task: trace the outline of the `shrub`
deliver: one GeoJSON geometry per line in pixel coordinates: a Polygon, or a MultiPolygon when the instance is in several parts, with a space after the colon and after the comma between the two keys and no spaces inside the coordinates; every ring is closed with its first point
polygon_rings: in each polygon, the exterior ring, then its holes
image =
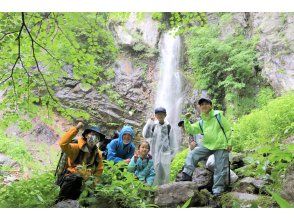
{"type": "Polygon", "coordinates": [[[189,152],[189,148],[185,149],[176,155],[171,164],[170,181],[175,181],[177,175],[181,170],[184,165],[185,161],[186,158],[189,152]]]}
{"type": "Polygon", "coordinates": [[[102,176],[97,179],[96,177],[92,176],[85,182],[85,187],[83,191],[79,200],[81,205],[88,207],[126,207],[130,208],[145,207],[152,207],[156,206],[152,204],[154,190],[155,188],[146,185],[142,182],[136,179],[136,177],[131,173],[127,171],[126,164],[122,162],[117,164],[112,161],[105,161],[104,164],[105,165],[104,170],[102,176]],[[100,183],[95,184],[98,179],[100,183]]]}
{"type": "Polygon", "coordinates": [[[265,146],[267,145],[272,146],[276,144],[281,142],[282,139],[286,138],[291,135],[294,131],[294,121],[293,123],[294,115],[294,93],[292,92],[280,97],[275,99],[271,101],[265,106],[260,109],[254,110],[248,115],[241,117],[235,125],[233,135],[233,144],[236,150],[251,149],[257,146],[265,146]]]}
{"type": "Polygon", "coordinates": [[[55,179],[53,173],[46,173],[41,175],[36,175],[32,178],[28,180],[24,180],[17,182],[12,183],[12,185],[4,187],[0,189],[0,207],[3,208],[44,208],[49,207],[53,205],[56,199],[59,192],[59,187],[54,184],[55,179]]]}

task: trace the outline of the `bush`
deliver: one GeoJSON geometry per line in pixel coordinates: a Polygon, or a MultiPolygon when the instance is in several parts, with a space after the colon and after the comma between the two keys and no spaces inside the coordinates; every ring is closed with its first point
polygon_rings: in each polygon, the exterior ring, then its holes
{"type": "Polygon", "coordinates": [[[292,135],[294,130],[294,125],[293,121],[294,117],[294,93],[292,92],[271,101],[262,108],[254,110],[251,114],[244,116],[238,120],[234,127],[232,141],[235,151],[245,151],[247,154],[245,161],[247,165],[236,170],[238,174],[243,176],[262,177],[270,178],[273,182],[272,189],[276,190],[280,188],[281,184],[281,175],[284,174],[287,168],[294,161],[294,145],[281,143],[284,139],[292,135]]]}
{"type": "Polygon", "coordinates": [[[28,153],[24,143],[19,140],[9,138],[5,137],[0,131],[0,152],[3,153],[19,163],[23,169],[24,166],[26,168],[31,166],[34,161],[31,155],[28,153]]]}
{"type": "Polygon", "coordinates": [[[23,180],[18,182],[14,182],[12,185],[4,187],[0,189],[0,207],[3,208],[44,208],[52,206],[58,195],[59,191],[59,187],[54,184],[55,179],[53,173],[46,173],[41,175],[37,175],[32,178],[28,180],[23,180]]]}
{"type": "Polygon", "coordinates": [[[240,100],[254,97],[256,92],[254,88],[261,83],[261,77],[255,74],[254,68],[258,66],[257,59],[257,55],[255,47],[258,38],[247,39],[240,31],[221,39],[221,27],[216,25],[207,25],[203,27],[192,27],[186,38],[185,42],[187,50],[187,77],[193,83],[195,88],[207,90],[214,100],[217,108],[224,107],[226,101],[234,104],[234,115],[239,116],[250,112],[252,102],[248,106],[249,100],[246,101],[247,105],[240,105],[240,100]]]}
{"type": "Polygon", "coordinates": [[[233,138],[233,145],[235,150],[253,149],[254,147],[268,145],[272,146],[280,142],[285,138],[293,134],[294,130],[294,121],[293,123],[294,115],[294,93],[292,92],[281,97],[275,99],[271,101],[265,106],[260,109],[255,110],[248,115],[242,117],[238,121],[234,127],[233,138]]]}
{"type": "Polygon", "coordinates": [[[136,177],[131,173],[127,171],[126,164],[122,162],[117,164],[112,161],[104,161],[104,170],[102,176],[98,178],[91,176],[85,183],[85,187],[81,195],[79,200],[81,205],[87,207],[119,207],[134,208],[153,207],[156,206],[152,204],[153,200],[154,187],[151,187],[136,179],[136,177]],[[95,184],[98,180],[99,184],[95,184]]]}
{"type": "Polygon", "coordinates": [[[176,155],[171,164],[170,181],[175,181],[177,175],[181,170],[184,165],[185,161],[185,160],[187,156],[190,151],[188,148],[186,149],[185,149],[176,155]]]}

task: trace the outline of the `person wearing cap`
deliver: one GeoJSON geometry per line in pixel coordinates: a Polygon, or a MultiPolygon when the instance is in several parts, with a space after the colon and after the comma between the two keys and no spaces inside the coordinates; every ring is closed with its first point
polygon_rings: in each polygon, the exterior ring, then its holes
{"type": "Polygon", "coordinates": [[[107,152],[108,152],[107,156],[107,160],[110,161],[114,161],[114,163],[119,163],[117,162],[123,161],[129,164],[130,161],[134,154],[135,150],[135,146],[133,142],[134,138],[134,133],[133,129],[129,126],[124,126],[119,133],[119,137],[115,139],[112,140],[107,146],[107,152]]]}
{"type": "Polygon", "coordinates": [[[170,170],[171,158],[173,157],[175,145],[173,131],[170,124],[165,120],[166,116],[166,109],[162,107],[155,108],[155,116],[151,117],[147,122],[143,129],[143,137],[149,141],[150,145],[150,152],[153,158],[154,163],[154,167],[156,175],[154,181],[154,185],[160,185],[165,184],[169,182],[170,170]]]}
{"type": "Polygon", "coordinates": [[[192,150],[190,154],[187,156],[182,174],[181,181],[192,181],[192,175],[198,162],[203,159],[208,157],[213,154],[215,158],[214,176],[213,180],[214,180],[212,191],[215,196],[218,196],[225,191],[225,181],[228,175],[229,159],[229,151],[231,151],[231,132],[232,134],[231,125],[229,122],[224,116],[222,111],[214,110],[212,108],[212,101],[208,98],[204,97],[197,102],[201,112],[201,120],[195,123],[191,124],[189,120],[192,114],[188,113],[185,115],[184,126],[186,132],[192,135],[199,134],[203,134],[203,145],[192,150]]]}
{"type": "Polygon", "coordinates": [[[76,144],[73,140],[79,132],[84,126],[83,122],[79,122],[77,126],[73,127],[68,131],[64,134],[59,142],[60,147],[66,156],[66,162],[64,172],[61,179],[60,186],[60,192],[58,197],[58,201],[69,199],[77,200],[81,193],[82,182],[87,179],[91,175],[101,176],[103,170],[103,164],[102,153],[97,147],[98,142],[103,141],[105,135],[101,133],[100,128],[95,126],[89,127],[84,130],[81,137],[79,137],[76,144]]]}

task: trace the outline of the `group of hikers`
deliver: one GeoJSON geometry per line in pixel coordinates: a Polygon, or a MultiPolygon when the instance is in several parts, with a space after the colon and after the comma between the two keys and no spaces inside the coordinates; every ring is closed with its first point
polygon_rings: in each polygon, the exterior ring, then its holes
{"type": "MultiPolygon", "coordinates": [[[[124,126],[120,132],[115,132],[114,136],[111,140],[106,138],[99,127],[88,127],[83,130],[81,138],[75,139],[79,131],[83,129],[84,125],[81,121],[74,127],[70,128],[62,137],[59,143],[62,150],[62,156],[57,169],[57,179],[56,183],[60,186],[60,192],[57,201],[69,199],[78,199],[81,193],[83,182],[91,175],[101,176],[103,169],[103,160],[114,161],[114,163],[122,162],[127,164],[128,171],[133,173],[141,181],[149,185],[161,185],[169,182],[170,169],[171,161],[175,153],[175,139],[173,129],[169,123],[165,120],[167,113],[165,108],[161,107],[155,109],[155,115],[149,119],[143,129],[142,135],[144,138],[136,149],[134,142],[134,132],[131,126],[124,126]]],[[[190,151],[186,159],[184,167],[181,176],[180,181],[192,181],[192,175],[199,161],[207,158],[213,154],[215,158],[213,185],[212,191],[215,196],[218,196],[225,191],[225,181],[228,174],[229,152],[231,149],[231,128],[230,124],[221,111],[213,110],[212,106],[212,102],[208,97],[200,98],[197,103],[201,113],[201,119],[195,123],[190,122],[191,113],[187,113],[184,120],[179,122],[178,126],[185,132],[196,137],[201,134],[202,138],[201,141],[193,139],[190,140],[190,151]]]]}

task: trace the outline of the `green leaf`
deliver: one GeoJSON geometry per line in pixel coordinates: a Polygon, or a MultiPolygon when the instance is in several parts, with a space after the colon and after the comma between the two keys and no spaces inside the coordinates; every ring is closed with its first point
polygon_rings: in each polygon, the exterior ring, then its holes
{"type": "Polygon", "coordinates": [[[278,204],[281,208],[294,208],[294,206],[292,206],[289,202],[284,199],[278,194],[274,192],[268,191],[270,190],[266,190],[272,195],[273,198],[278,204]]]}

